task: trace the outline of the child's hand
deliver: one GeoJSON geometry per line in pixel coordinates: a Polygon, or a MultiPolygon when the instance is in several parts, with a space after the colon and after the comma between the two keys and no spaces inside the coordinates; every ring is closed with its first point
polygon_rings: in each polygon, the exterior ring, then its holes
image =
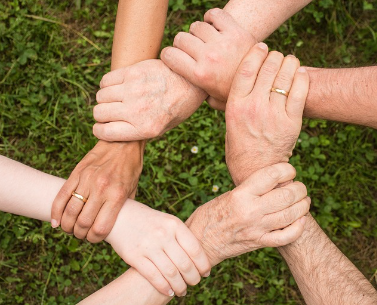
{"type": "Polygon", "coordinates": [[[204,16],[204,22],[195,22],[191,25],[189,33],[183,32],[177,34],[174,41],[173,47],[168,47],[163,50],[161,54],[162,61],[175,72],[182,76],[193,84],[206,91],[212,98],[208,100],[211,107],[221,110],[225,110],[226,101],[229,93],[232,81],[238,66],[242,59],[251,47],[257,42],[253,36],[244,29],[238,25],[236,21],[226,12],[220,9],[211,9],[204,16]]]}
{"type": "Polygon", "coordinates": [[[202,246],[185,224],[176,217],[171,215],[154,210],[142,204],[132,200],[128,200],[123,207],[113,228],[106,240],[123,259],[128,264],[135,268],[142,275],[159,291],[165,295],[172,296],[174,291],[176,295],[183,296],[186,294],[187,284],[192,285],[198,284],[202,276],[206,276],[210,273],[211,266],[202,246]]]}

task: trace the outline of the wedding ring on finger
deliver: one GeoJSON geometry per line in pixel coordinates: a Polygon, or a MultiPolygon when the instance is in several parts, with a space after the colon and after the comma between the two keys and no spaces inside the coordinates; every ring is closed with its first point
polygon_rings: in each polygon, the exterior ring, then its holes
{"type": "Polygon", "coordinates": [[[289,94],[290,93],[282,89],[274,88],[274,86],[271,90],[271,92],[273,92],[286,96],[287,98],[289,94]]]}
{"type": "Polygon", "coordinates": [[[73,196],[80,200],[85,204],[86,203],[88,199],[79,194],[74,191],[72,192],[72,196],[73,196]]]}

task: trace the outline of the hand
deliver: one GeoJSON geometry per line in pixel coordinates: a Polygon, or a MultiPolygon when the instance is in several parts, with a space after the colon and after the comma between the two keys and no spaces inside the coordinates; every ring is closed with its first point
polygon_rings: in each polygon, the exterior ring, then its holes
{"type": "Polygon", "coordinates": [[[253,36],[237,24],[237,22],[226,12],[220,9],[211,9],[204,16],[204,22],[195,22],[191,24],[189,33],[181,32],[176,35],[173,46],[165,48],[161,54],[162,61],[175,72],[182,76],[190,82],[206,91],[212,97],[207,101],[214,109],[225,110],[226,101],[228,97],[232,81],[237,69],[238,65],[249,50],[257,41],[253,36]]]}
{"type": "Polygon", "coordinates": [[[57,195],[53,203],[51,215],[51,223],[53,227],[57,227],[60,223],[63,230],[68,233],[73,233],[78,238],[83,239],[86,237],[88,241],[94,243],[99,242],[107,236],[112,228],[119,212],[123,204],[128,197],[134,197],[142,168],[144,147],[144,142],[126,143],[111,143],[100,141],[82,160],[76,167],[57,195]],[[89,200],[85,203],[72,195],[73,190],[89,200]]]}
{"type": "Polygon", "coordinates": [[[200,280],[201,276],[208,276],[211,267],[207,257],[202,247],[199,242],[184,223],[174,216],[154,210],[142,204],[132,200],[128,200],[119,214],[118,219],[113,229],[106,240],[110,243],[116,252],[123,258],[125,262],[137,269],[154,287],[162,293],[168,296],[173,296],[173,291],[179,296],[185,296],[187,287],[186,283],[190,285],[196,285],[200,280]]]}
{"type": "Polygon", "coordinates": [[[294,182],[284,187],[273,189],[279,184],[292,180],[296,173],[294,168],[288,163],[281,163],[261,169],[250,176],[243,184],[198,208],[191,216],[187,222],[190,229],[201,242],[212,265],[213,266],[230,257],[234,257],[264,247],[277,247],[289,244],[297,239],[304,232],[305,217],[310,207],[310,199],[307,195],[306,187],[301,182],[294,182]]]}
{"type": "Polygon", "coordinates": [[[291,55],[285,57],[279,52],[268,52],[264,44],[259,43],[250,50],[240,65],[233,81],[226,108],[226,160],[229,170],[236,185],[240,184],[252,173],[261,168],[280,162],[288,162],[300,132],[304,107],[309,88],[309,76],[304,68],[299,68],[300,64],[298,59],[291,55]],[[271,91],[272,87],[282,89],[289,93],[288,97],[271,91]]]}
{"type": "Polygon", "coordinates": [[[100,85],[102,89],[97,94],[98,105],[94,107],[94,117],[97,122],[92,129],[94,134],[97,138],[107,141],[130,141],[153,138],[159,136],[178,125],[196,111],[206,97],[206,93],[194,86],[178,75],[173,72],[160,60],[147,60],[128,67],[112,71],[103,77],[100,85]]]}

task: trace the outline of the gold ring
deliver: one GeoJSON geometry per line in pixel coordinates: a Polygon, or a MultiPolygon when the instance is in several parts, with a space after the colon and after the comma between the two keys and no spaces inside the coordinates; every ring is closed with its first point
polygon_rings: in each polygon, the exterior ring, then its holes
{"type": "Polygon", "coordinates": [[[74,191],[72,192],[72,196],[73,196],[77,198],[83,202],[84,204],[86,203],[88,199],[79,194],[74,191]]]}
{"type": "Polygon", "coordinates": [[[276,88],[272,88],[271,91],[272,92],[274,92],[285,96],[288,97],[289,92],[285,91],[286,90],[276,88]]]}

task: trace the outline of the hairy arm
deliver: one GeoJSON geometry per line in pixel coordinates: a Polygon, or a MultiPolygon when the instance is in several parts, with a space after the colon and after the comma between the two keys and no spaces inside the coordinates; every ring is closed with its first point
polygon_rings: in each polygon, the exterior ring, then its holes
{"type": "Polygon", "coordinates": [[[302,236],[295,242],[289,245],[279,248],[279,251],[286,261],[292,273],[307,304],[377,304],[377,293],[371,284],[343,253],[339,250],[323,231],[312,217],[308,216],[305,230],[302,236]]]}
{"type": "Polygon", "coordinates": [[[377,111],[377,67],[372,67],[353,68],[333,69],[326,69],[308,68],[310,79],[310,89],[304,113],[307,117],[326,119],[362,125],[377,128],[377,120],[375,114],[377,111]]]}

